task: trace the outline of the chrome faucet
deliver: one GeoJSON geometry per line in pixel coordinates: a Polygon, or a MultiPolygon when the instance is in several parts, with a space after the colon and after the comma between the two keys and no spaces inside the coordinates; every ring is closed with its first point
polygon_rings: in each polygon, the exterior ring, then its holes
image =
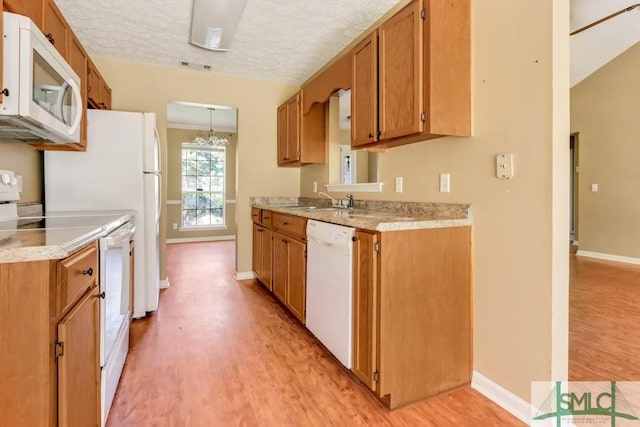
{"type": "Polygon", "coordinates": [[[319,192],[318,195],[325,196],[330,199],[332,200],[332,206],[341,206],[340,200],[338,200],[334,198],[328,194],[323,192],[319,192]]]}
{"type": "Polygon", "coordinates": [[[354,198],[352,194],[347,194],[346,196],[348,200],[347,208],[352,209],[354,209],[354,198]]]}

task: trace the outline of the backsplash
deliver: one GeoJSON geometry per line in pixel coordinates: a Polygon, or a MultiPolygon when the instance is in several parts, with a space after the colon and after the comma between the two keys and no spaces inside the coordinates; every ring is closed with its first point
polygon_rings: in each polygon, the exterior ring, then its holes
{"type": "MultiPolygon", "coordinates": [[[[406,215],[437,217],[445,216],[452,219],[466,219],[471,217],[471,208],[470,204],[437,203],[419,202],[385,201],[379,200],[354,200],[355,208],[364,210],[388,212],[400,213],[406,215]]],[[[289,205],[312,206],[319,206],[326,207],[331,206],[331,200],[327,198],[295,197],[250,197],[250,204],[272,204],[289,205]]]]}

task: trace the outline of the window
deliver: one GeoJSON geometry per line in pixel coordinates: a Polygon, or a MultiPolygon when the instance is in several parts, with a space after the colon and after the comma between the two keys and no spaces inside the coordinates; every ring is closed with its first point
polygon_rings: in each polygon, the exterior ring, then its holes
{"type": "Polygon", "coordinates": [[[225,165],[226,151],[224,147],[205,147],[184,143],[182,147],[182,227],[204,228],[225,226],[225,165]]]}

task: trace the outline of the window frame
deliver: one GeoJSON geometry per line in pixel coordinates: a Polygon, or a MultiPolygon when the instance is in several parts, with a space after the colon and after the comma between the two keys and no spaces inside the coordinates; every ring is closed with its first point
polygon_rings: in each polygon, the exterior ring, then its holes
{"type": "MultiPolygon", "coordinates": [[[[181,196],[180,203],[181,207],[180,212],[180,230],[190,231],[227,229],[226,216],[226,195],[227,173],[227,151],[225,147],[204,146],[185,142],[181,144],[181,167],[180,180],[181,196]],[[184,176],[190,176],[185,174],[185,161],[188,160],[185,155],[185,150],[216,152],[223,152],[223,158],[222,190],[218,191],[206,190],[185,190],[184,185],[184,176]],[[193,194],[197,194],[220,195],[222,200],[221,224],[185,224],[185,209],[190,210],[195,210],[190,208],[185,208],[185,194],[193,194]]],[[[196,177],[200,176],[196,172],[196,177]]]]}

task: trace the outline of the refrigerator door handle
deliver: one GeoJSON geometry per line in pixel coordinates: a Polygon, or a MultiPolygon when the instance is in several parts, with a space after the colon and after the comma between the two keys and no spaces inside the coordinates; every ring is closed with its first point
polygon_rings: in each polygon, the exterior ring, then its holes
{"type": "Polygon", "coordinates": [[[156,210],[156,218],[155,216],[156,224],[159,220],[161,208],[162,186],[162,176],[160,172],[149,172],[145,171],[144,174],[149,175],[153,175],[157,176],[158,180],[158,195],[156,203],[157,203],[156,210]]]}

